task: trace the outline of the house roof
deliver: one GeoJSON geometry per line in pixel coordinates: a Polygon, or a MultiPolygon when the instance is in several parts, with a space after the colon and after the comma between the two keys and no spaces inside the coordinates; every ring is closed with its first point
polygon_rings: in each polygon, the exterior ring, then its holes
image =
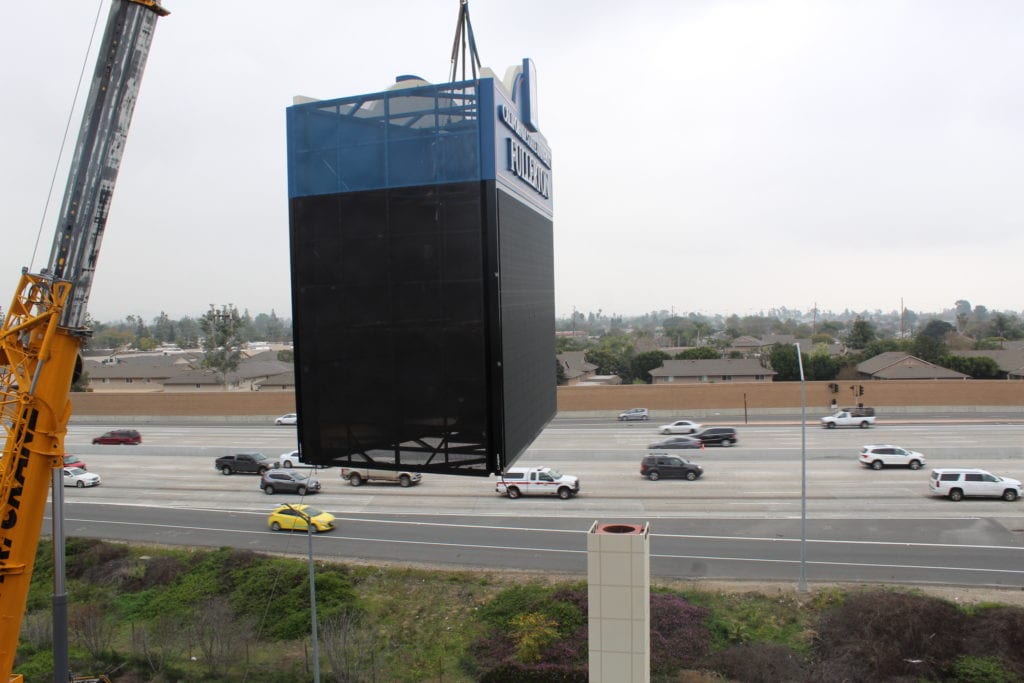
{"type": "Polygon", "coordinates": [[[729,375],[736,376],[744,376],[757,375],[774,376],[777,372],[763,367],[756,359],[695,359],[693,360],[665,360],[661,367],[651,370],[649,374],[653,377],[696,377],[729,375]]]}
{"type": "Polygon", "coordinates": [[[555,355],[557,359],[562,365],[566,379],[574,379],[597,370],[598,366],[594,364],[586,362],[584,358],[586,352],[582,351],[572,351],[555,355]]]}
{"type": "Polygon", "coordinates": [[[969,375],[937,365],[903,352],[885,352],[858,364],[857,370],[878,379],[970,379],[969,375]]]}
{"type": "Polygon", "coordinates": [[[760,347],[765,346],[763,342],[755,337],[748,335],[742,335],[733,340],[730,345],[731,347],[736,348],[760,347]]]}

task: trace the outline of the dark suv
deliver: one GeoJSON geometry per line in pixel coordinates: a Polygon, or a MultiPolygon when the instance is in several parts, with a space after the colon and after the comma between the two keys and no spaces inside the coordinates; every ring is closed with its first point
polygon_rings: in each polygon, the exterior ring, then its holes
{"type": "Polygon", "coordinates": [[[287,469],[272,469],[265,472],[261,475],[260,488],[268,495],[276,493],[296,493],[300,495],[319,491],[321,487],[320,481],[312,478],[300,471],[289,468],[287,469]]]}
{"type": "Polygon", "coordinates": [[[107,432],[98,437],[93,438],[92,443],[95,444],[136,445],[141,443],[142,439],[140,433],[134,429],[116,429],[107,432]]]}
{"type": "Polygon", "coordinates": [[[215,462],[215,468],[225,475],[229,475],[236,472],[262,474],[272,468],[273,462],[264,454],[257,452],[244,452],[217,458],[215,462]]]}
{"type": "Polygon", "coordinates": [[[653,481],[663,478],[683,478],[692,481],[702,476],[704,470],[701,466],[679,457],[670,455],[650,455],[643,458],[640,470],[641,475],[653,481]]]}
{"type": "Polygon", "coordinates": [[[701,441],[705,446],[712,445],[730,446],[738,442],[737,432],[733,427],[709,427],[692,435],[692,437],[701,441]]]}

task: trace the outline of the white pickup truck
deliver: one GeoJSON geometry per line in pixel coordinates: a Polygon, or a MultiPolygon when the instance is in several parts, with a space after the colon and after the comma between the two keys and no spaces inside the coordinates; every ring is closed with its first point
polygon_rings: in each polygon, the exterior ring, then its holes
{"type": "Polygon", "coordinates": [[[830,415],[821,418],[821,424],[823,428],[848,427],[859,427],[863,429],[870,428],[875,422],[874,408],[845,408],[830,415]]]}
{"type": "Polygon", "coordinates": [[[342,467],[340,476],[352,486],[359,486],[366,482],[376,481],[391,482],[397,482],[400,486],[405,487],[420,483],[422,476],[419,472],[414,473],[390,470],[342,467]]]}
{"type": "Polygon", "coordinates": [[[581,488],[578,477],[563,474],[553,469],[546,467],[511,467],[500,475],[496,484],[496,493],[507,495],[511,499],[518,499],[521,495],[556,494],[562,499],[568,499],[577,494],[581,488]]]}

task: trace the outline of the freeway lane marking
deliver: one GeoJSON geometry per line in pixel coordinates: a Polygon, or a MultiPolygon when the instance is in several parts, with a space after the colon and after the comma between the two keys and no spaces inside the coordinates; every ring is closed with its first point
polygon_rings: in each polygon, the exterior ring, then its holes
{"type": "MultiPolygon", "coordinates": [[[[365,523],[481,530],[567,534],[586,534],[588,530],[574,529],[558,529],[527,527],[511,527],[495,525],[480,525],[398,520],[382,520],[353,517],[335,517],[336,521],[344,521],[365,523]]],[[[889,541],[845,540],[831,539],[809,539],[807,543],[843,545],[864,545],[895,546],[913,548],[940,548],[1023,551],[1023,547],[994,545],[953,544],[889,541]]],[[[652,537],[697,540],[800,543],[802,539],[786,537],[757,537],[689,534],[660,534],[652,533],[652,537]]],[[[104,521],[68,518],[64,521],[86,523],[109,524],[128,526],[142,526],[188,530],[229,531],[224,529],[134,522],[104,521]]],[[[242,514],[257,515],[264,516],[264,512],[243,511],[242,514]]],[[[361,540],[379,540],[387,543],[388,539],[357,539],[361,540]]],[[[400,541],[407,543],[415,543],[421,541],[400,541]]],[[[245,530],[241,533],[257,533],[245,530]]],[[[502,546],[479,546],[501,548],[502,546]]],[[[274,533],[262,531],[258,533],[274,533]]]]}
{"type": "MultiPolygon", "coordinates": [[[[930,570],[1003,573],[1008,574],[1024,574],[1024,570],[998,569],[921,565],[889,564],[850,562],[815,561],[807,560],[806,565],[849,567],[858,567],[884,569],[930,570]]],[[[651,558],[695,560],[711,560],[758,563],[786,564],[799,565],[801,560],[747,558],[689,555],[658,555],[652,554],[651,558]]]]}

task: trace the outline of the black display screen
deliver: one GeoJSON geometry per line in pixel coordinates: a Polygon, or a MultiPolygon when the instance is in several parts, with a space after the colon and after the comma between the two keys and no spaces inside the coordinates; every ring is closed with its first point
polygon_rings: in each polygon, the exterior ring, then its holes
{"type": "Polygon", "coordinates": [[[496,188],[494,181],[470,182],[301,197],[291,199],[291,251],[300,447],[303,462],[314,464],[370,464],[382,468],[482,475],[502,471],[528,446],[555,412],[553,274],[551,220],[496,188]]]}

